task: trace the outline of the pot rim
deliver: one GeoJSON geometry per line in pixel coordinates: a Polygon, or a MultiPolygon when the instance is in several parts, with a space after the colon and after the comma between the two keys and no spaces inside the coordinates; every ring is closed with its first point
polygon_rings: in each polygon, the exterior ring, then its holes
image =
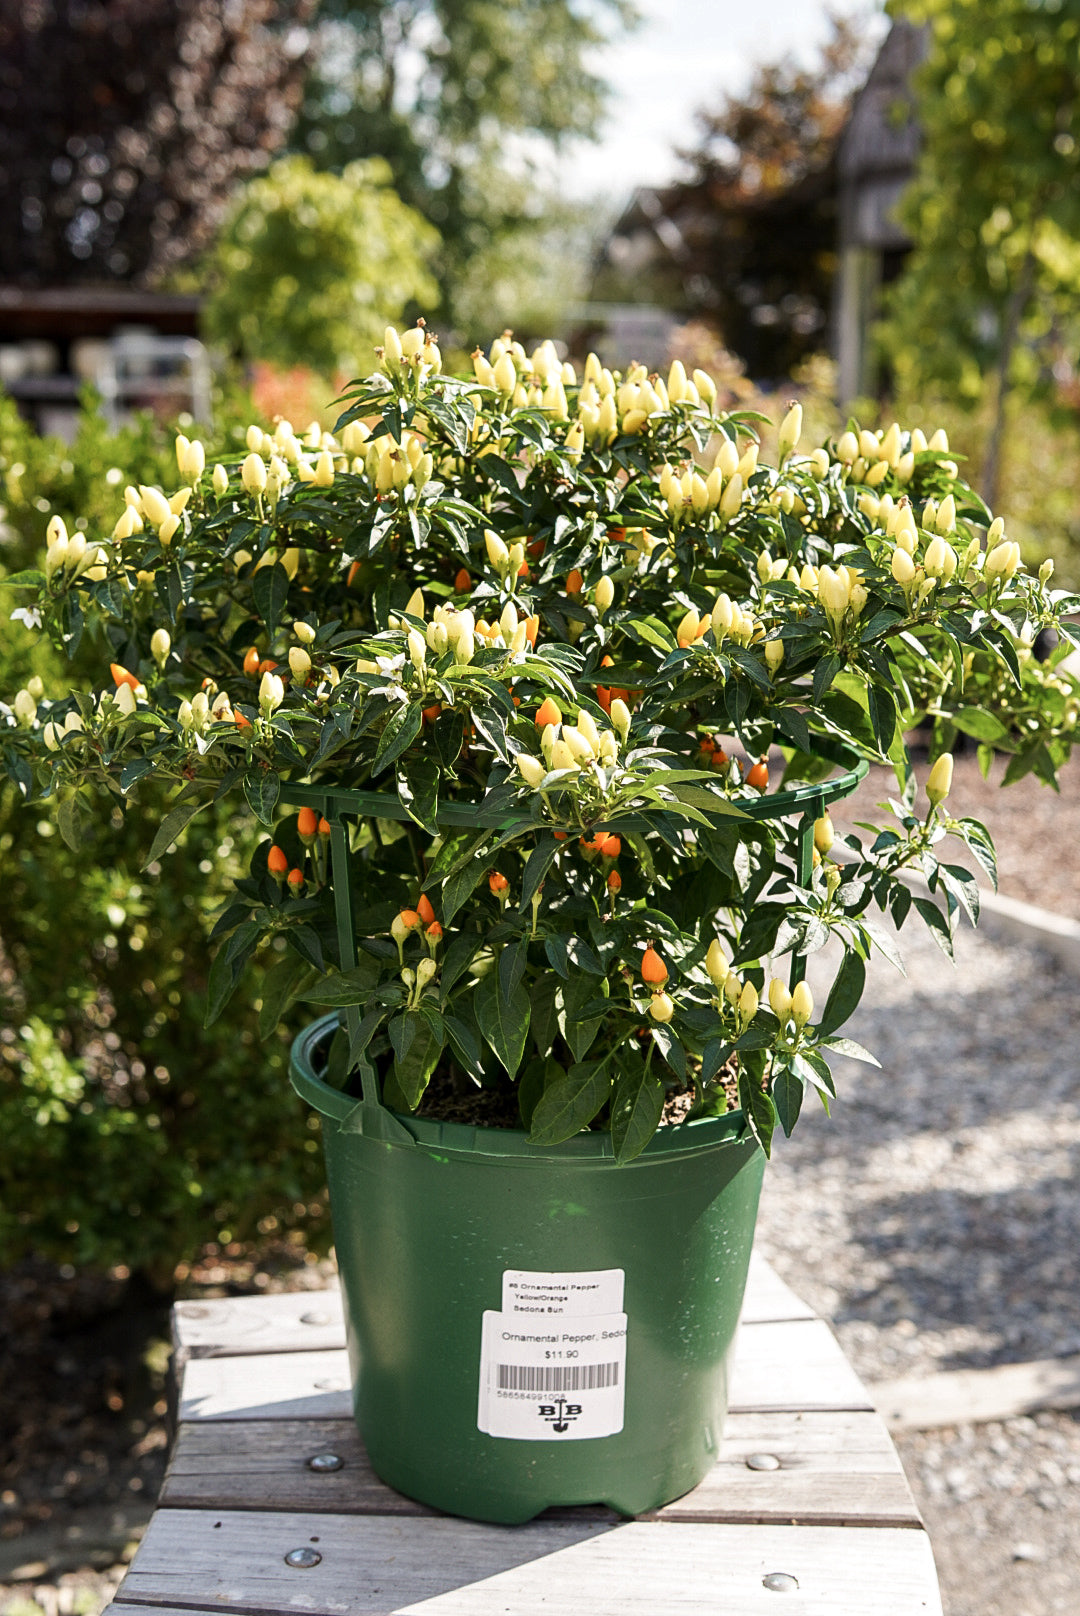
{"type": "MultiPolygon", "coordinates": [[[[470,1157],[481,1156],[532,1164],[548,1162],[554,1165],[571,1160],[598,1165],[615,1162],[610,1132],[602,1131],[583,1132],[555,1146],[541,1146],[530,1143],[524,1130],[485,1127],[396,1113],[381,1105],[371,1105],[330,1086],[317,1074],[315,1057],[319,1046],[340,1024],[334,1011],[309,1024],[293,1041],[290,1057],[290,1082],[298,1095],[343,1132],[362,1133],[402,1147],[410,1143],[428,1151],[470,1157]]],[[[742,1110],[732,1110],[720,1116],[699,1118],[658,1129],[640,1155],[624,1166],[633,1167],[728,1145],[755,1143],[742,1110]]]]}

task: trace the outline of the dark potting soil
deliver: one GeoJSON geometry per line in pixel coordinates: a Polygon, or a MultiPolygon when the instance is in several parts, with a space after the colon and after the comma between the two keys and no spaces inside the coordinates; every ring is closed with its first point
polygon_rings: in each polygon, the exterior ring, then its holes
{"type": "MultiPolygon", "coordinates": [[[[481,1127],[519,1129],[523,1127],[518,1102],[518,1090],[516,1084],[481,1088],[468,1079],[463,1079],[445,1066],[435,1071],[415,1114],[429,1120],[455,1122],[481,1127]]],[[[668,1090],[660,1122],[661,1126],[673,1125],[683,1120],[692,1108],[694,1101],[694,1089],[674,1087],[668,1090]]],[[[736,1073],[733,1060],[720,1074],[730,1110],[736,1107],[736,1073]]]]}

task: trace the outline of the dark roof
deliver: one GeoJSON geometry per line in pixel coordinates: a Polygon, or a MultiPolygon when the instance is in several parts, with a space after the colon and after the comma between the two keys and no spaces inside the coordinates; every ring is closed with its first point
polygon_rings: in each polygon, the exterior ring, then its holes
{"type": "Polygon", "coordinates": [[[837,164],[841,185],[856,184],[872,176],[911,172],[918,153],[919,131],[912,112],[911,76],[926,54],[928,46],[928,30],[901,19],[892,25],[865,83],[855,98],[849,119],[840,137],[837,150],[837,164]]]}
{"type": "Polygon", "coordinates": [[[163,334],[197,336],[201,301],[197,296],[153,293],[120,286],[82,286],[32,290],[0,283],[0,340],[13,341],[34,338],[69,340],[84,337],[106,337],[122,326],[145,326],[163,334]]]}

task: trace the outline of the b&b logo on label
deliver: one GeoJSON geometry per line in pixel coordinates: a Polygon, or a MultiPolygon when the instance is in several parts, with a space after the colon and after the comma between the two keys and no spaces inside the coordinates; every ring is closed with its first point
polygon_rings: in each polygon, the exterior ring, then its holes
{"type": "Polygon", "coordinates": [[[562,1433],[568,1430],[570,1423],[582,1414],[582,1405],[571,1403],[560,1397],[555,1404],[541,1404],[538,1410],[539,1416],[546,1421],[554,1432],[562,1433]]]}

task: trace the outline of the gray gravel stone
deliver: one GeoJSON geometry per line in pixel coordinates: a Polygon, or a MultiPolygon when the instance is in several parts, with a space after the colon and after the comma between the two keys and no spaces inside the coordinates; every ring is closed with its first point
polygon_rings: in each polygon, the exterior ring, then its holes
{"type": "MultiPolygon", "coordinates": [[[[758,1245],[783,1277],[830,1322],[855,1369],[868,1382],[1080,1352],[1080,1063],[1074,1034],[1077,982],[1037,950],[964,932],[953,968],[930,939],[909,922],[900,939],[908,976],[878,958],[849,1034],[879,1057],[881,1070],[838,1058],[832,1120],[810,1103],[792,1141],[778,1139],[763,1198],[758,1245]]],[[[1080,1419],[1069,1412],[1047,1412],[981,1426],[907,1434],[897,1443],[932,1536],[948,1616],[1078,1616],[1080,1604],[1080,1419]]]]}

